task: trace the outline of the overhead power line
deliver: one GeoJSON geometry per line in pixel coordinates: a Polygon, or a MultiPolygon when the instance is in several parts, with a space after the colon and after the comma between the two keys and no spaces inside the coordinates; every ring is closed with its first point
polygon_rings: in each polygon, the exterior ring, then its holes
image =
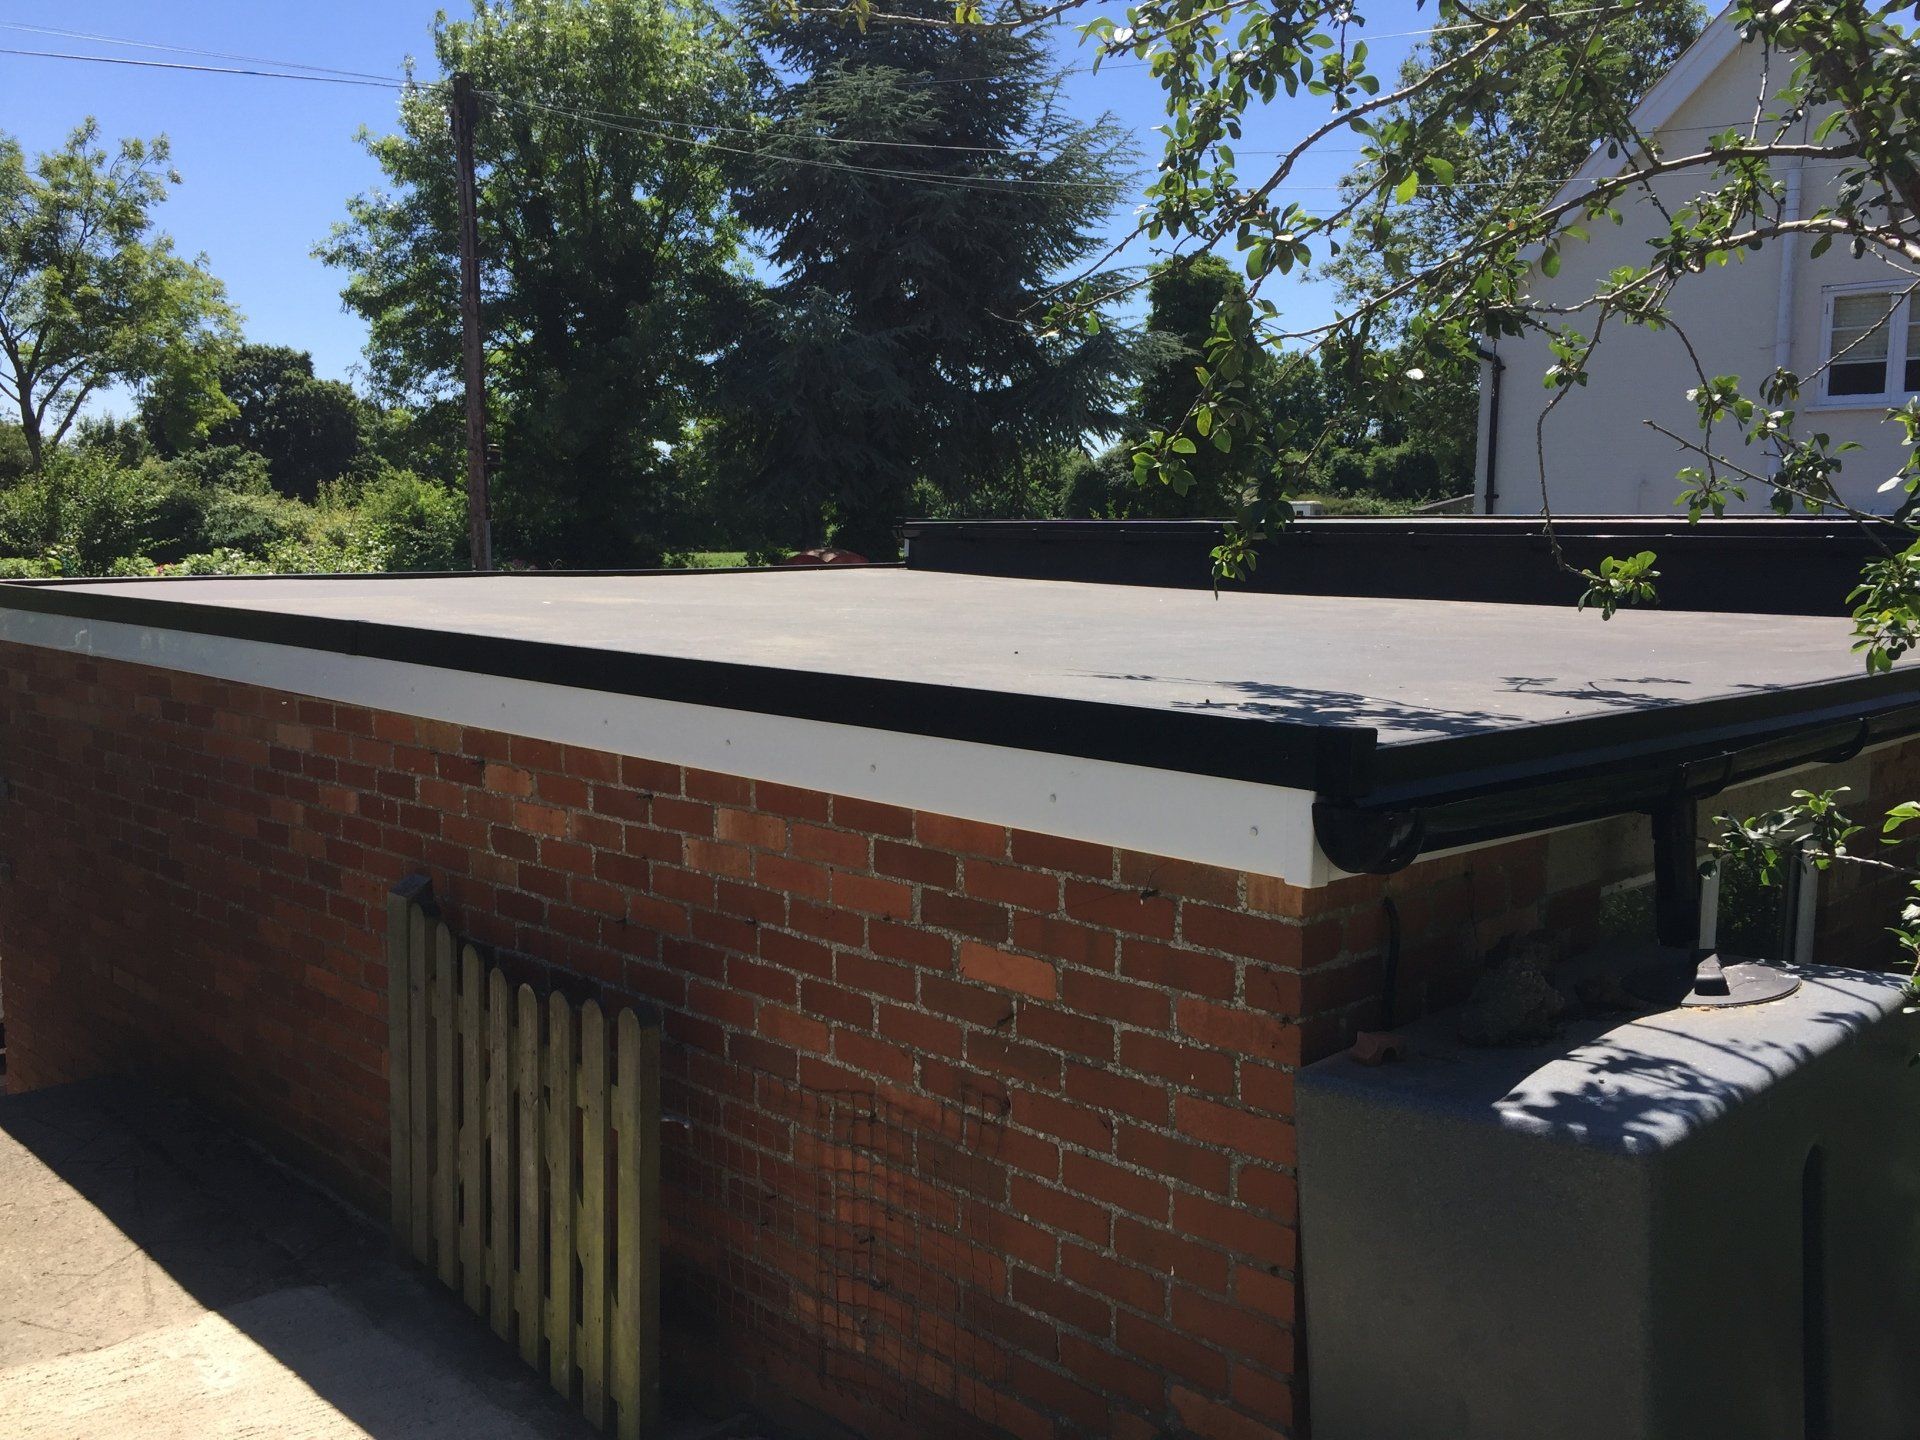
{"type": "Polygon", "coordinates": [[[0,55],[97,63],[131,67],[311,82],[364,87],[378,87],[398,90],[408,87],[409,82],[395,79],[364,78],[292,71],[210,66],[178,62],[0,47],[0,55]]]}
{"type": "Polygon", "coordinates": [[[0,29],[106,44],[240,62],[250,65],[269,66],[284,70],[295,70],[375,81],[399,82],[399,78],[387,74],[334,68],[302,62],[273,59],[237,53],[10,21],[0,21],[0,29]]]}

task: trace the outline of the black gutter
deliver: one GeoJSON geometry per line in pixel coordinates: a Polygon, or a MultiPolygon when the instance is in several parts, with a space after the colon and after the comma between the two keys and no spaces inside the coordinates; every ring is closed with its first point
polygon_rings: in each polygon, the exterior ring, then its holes
{"type": "Polygon", "coordinates": [[[1586,763],[1570,772],[1482,780],[1456,791],[1434,791],[1428,799],[1404,801],[1375,796],[1358,803],[1321,798],[1314,806],[1314,828],[1322,849],[1336,866],[1352,873],[1394,874],[1421,855],[1628,813],[1665,814],[1745,782],[1813,763],[1840,763],[1866,748],[1920,733],[1920,701],[1911,688],[1883,704],[1860,705],[1823,722],[1787,726],[1772,733],[1753,731],[1744,743],[1702,741],[1630,763],[1586,763]]]}
{"type": "Polygon", "coordinates": [[[1490,515],[1497,513],[1497,463],[1501,395],[1505,364],[1496,351],[1487,345],[1476,342],[1475,349],[1478,357],[1491,365],[1489,417],[1486,445],[1484,513],[1490,515]]]}

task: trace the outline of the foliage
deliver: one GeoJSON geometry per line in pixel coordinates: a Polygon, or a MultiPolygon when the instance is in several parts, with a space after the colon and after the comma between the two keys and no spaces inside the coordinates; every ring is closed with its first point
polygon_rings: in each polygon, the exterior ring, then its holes
{"type": "Polygon", "coordinates": [[[213,376],[225,403],[217,420],[192,420],[181,412],[192,409],[194,396],[180,394],[171,375],[157,380],[141,403],[141,420],[152,442],[172,454],[198,446],[238,447],[264,458],[274,488],[291,497],[312,500],[320,484],[346,474],[360,453],[363,405],[345,383],[315,378],[311,354],[287,347],[243,343],[218,350],[213,376]]]}
{"type": "Polygon", "coordinates": [[[117,560],[140,553],[151,542],[166,498],[140,470],[121,467],[109,456],[98,452],[75,451],[59,454],[38,474],[0,493],[0,553],[26,559],[58,554],[59,573],[104,574],[117,560]]]}
{"type": "Polygon", "coordinates": [[[352,515],[347,528],[347,548],[369,568],[386,571],[447,570],[464,568],[467,554],[465,496],[406,471],[388,470],[359,486],[352,498],[352,515]]]}
{"type": "MultiPolygon", "coordinates": [[[[489,400],[502,458],[496,489],[497,533],[504,553],[581,565],[631,564],[653,558],[671,538],[678,485],[672,456],[711,381],[711,359],[738,324],[745,290],[737,226],[728,212],[726,156],[676,131],[621,117],[696,116],[719,127],[742,127],[750,116],[749,55],[703,0],[517,0],[476,6],[470,20],[437,19],[432,42],[442,72],[469,71],[482,98],[475,134],[489,400]]],[[[460,373],[455,175],[443,86],[417,88],[402,101],[397,134],[363,138],[392,189],[358,197],[319,255],[348,272],[344,300],[369,323],[372,372],[385,395],[426,413],[448,405],[460,373]]]]}
{"type": "Polygon", "coordinates": [[[25,476],[32,468],[32,455],[24,432],[15,424],[0,423],[0,486],[9,485],[25,476]]]}
{"type": "Polygon", "coordinates": [[[950,500],[1002,483],[1027,456],[1118,429],[1130,347],[1091,304],[1070,329],[1044,330],[1015,323],[1046,296],[1055,277],[1096,255],[1099,223],[1119,200],[1132,163],[1123,133],[1110,116],[1083,125],[1055,107],[1058,79],[1045,42],[998,27],[945,28],[936,21],[952,11],[937,0],[909,0],[912,15],[937,23],[876,26],[861,32],[806,10],[770,20],[762,38],[778,73],[793,77],[774,94],[738,203],[745,224],[762,234],[781,279],[756,304],[724,370],[732,454],[726,471],[749,507],[778,519],[790,541],[818,541],[829,523],[834,543],[877,558],[895,553],[892,531],[917,481],[950,500]]]}
{"type": "Polygon", "coordinates": [[[65,144],[30,163],[16,139],[0,134],[0,395],[17,411],[35,470],[73,426],[88,398],[109,384],[143,385],[168,374],[185,395],[197,371],[194,357],[213,339],[229,332],[234,322],[221,286],[201,265],[178,256],[169,237],[153,232],[153,212],[179,177],[170,170],[168,141],[123,140],[112,157],[100,146],[98,126],[90,119],[72,132],[65,144]]]}

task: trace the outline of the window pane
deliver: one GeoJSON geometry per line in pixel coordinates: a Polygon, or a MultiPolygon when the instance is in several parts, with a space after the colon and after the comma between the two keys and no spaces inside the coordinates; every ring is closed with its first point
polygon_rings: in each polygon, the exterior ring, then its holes
{"type": "Polygon", "coordinates": [[[1871,360],[1884,360],[1888,354],[1891,326],[1883,326],[1876,330],[1853,327],[1842,327],[1836,324],[1832,331],[1830,355],[1843,355],[1847,362],[1861,362],[1871,360]]]}
{"type": "Polygon", "coordinates": [[[1831,396],[1871,396],[1888,392],[1888,361],[1895,322],[1887,319],[1898,298],[1893,292],[1857,292],[1834,296],[1827,357],[1834,362],[1828,372],[1827,393],[1831,396]]]}
{"type": "Polygon", "coordinates": [[[1879,395],[1885,393],[1887,367],[1884,360],[1866,364],[1846,363],[1836,364],[1828,373],[1828,393],[1834,396],[1879,395]]]}
{"type": "Polygon", "coordinates": [[[1920,312],[1910,311],[1906,334],[1904,389],[1911,392],[1920,390],[1920,312]]]}
{"type": "Polygon", "coordinates": [[[1895,303],[1895,295],[1891,292],[1838,294],[1834,299],[1833,326],[1836,333],[1842,329],[1865,330],[1881,323],[1895,303]]]}

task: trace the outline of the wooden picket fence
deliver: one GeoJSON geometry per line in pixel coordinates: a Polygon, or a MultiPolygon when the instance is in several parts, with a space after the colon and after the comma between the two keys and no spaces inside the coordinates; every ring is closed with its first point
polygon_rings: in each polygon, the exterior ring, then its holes
{"type": "Polygon", "coordinates": [[[652,1435],[658,1422],[659,1170],[659,1026],[627,1009],[610,1027],[596,1002],[576,1009],[559,993],[542,1000],[524,983],[516,990],[438,918],[426,876],[411,876],[389,894],[392,1223],[396,1243],[453,1288],[596,1426],[630,1440],[652,1435]]]}

